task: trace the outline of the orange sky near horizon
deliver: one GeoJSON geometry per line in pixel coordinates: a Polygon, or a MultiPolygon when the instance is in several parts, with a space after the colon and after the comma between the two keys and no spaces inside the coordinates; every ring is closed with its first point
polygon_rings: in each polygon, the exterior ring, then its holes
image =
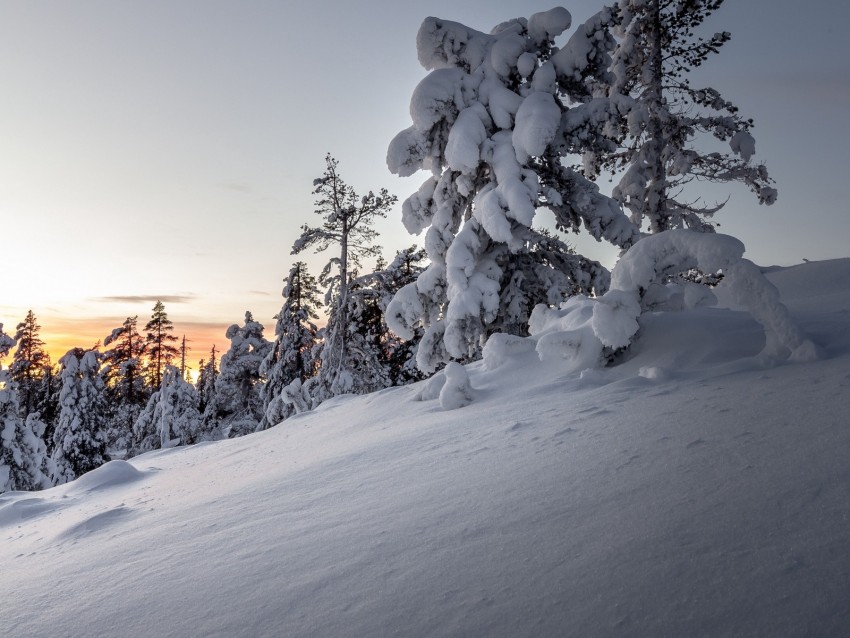
{"type": "MultiPolygon", "coordinates": [[[[45,346],[53,364],[57,364],[60,358],[71,349],[77,347],[89,348],[99,342],[102,348],[103,339],[111,333],[113,329],[121,326],[125,318],[110,317],[69,318],[35,315],[41,328],[39,335],[45,346]]],[[[192,321],[175,321],[173,334],[180,340],[185,334],[188,348],[187,364],[194,372],[198,368],[199,360],[208,358],[211,349],[214,344],[220,357],[229,347],[229,341],[224,335],[230,323],[216,323],[192,321]]],[[[4,331],[13,337],[16,323],[4,324],[4,331]]],[[[147,320],[140,317],[138,326],[141,333],[147,320]]],[[[14,353],[14,348],[3,363],[8,365],[14,353]]],[[[266,334],[266,338],[273,338],[273,324],[271,334],[266,334]]],[[[179,347],[179,341],[175,344],[179,347]]]]}

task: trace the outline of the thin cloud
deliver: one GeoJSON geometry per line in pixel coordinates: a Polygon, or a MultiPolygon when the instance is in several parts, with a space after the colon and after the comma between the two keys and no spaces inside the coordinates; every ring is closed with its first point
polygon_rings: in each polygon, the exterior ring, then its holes
{"type": "Polygon", "coordinates": [[[196,296],[192,294],[185,294],[183,295],[123,295],[96,297],[91,299],[91,301],[102,303],[146,303],[160,301],[164,303],[188,303],[194,300],[196,296]]]}

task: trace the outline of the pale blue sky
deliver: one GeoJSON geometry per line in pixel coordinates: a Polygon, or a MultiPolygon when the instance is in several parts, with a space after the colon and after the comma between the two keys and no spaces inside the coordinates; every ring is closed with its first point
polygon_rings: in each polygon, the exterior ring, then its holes
{"type": "MultiPolygon", "coordinates": [[[[10,328],[32,307],[47,332],[66,318],[81,335],[101,317],[150,316],[151,297],[167,297],[166,308],[179,328],[192,332],[191,322],[212,322],[221,333],[248,309],[273,332],[272,317],[279,308],[281,282],[293,260],[289,251],[302,223],[314,223],[311,180],[322,173],[325,152],[336,155],[344,178],[360,192],[385,186],[404,200],[427,176],[400,179],[387,173],[385,155],[389,139],[409,124],[408,105],[411,92],[425,73],[416,60],[415,34],[423,18],[431,14],[485,30],[506,19],[553,7],[552,1],[310,2],[188,0],[1,0],[0,5],[0,202],[7,269],[0,318],[10,328]]],[[[781,192],[775,207],[760,207],[745,189],[736,185],[712,189],[709,198],[732,198],[718,218],[722,230],[743,239],[751,259],[761,264],[793,264],[803,260],[847,256],[850,235],[845,172],[850,106],[850,46],[845,36],[850,10],[841,2],[727,0],[706,30],[731,30],[734,39],[700,73],[700,83],[714,86],[756,121],[757,158],[766,162],[781,192]]],[[[387,254],[417,240],[404,232],[398,213],[380,225],[387,254]]],[[[564,3],[578,22],[602,6],[598,1],[564,3]]],[[[580,249],[612,266],[614,252],[579,240],[580,249]]],[[[200,357],[210,346],[200,338],[194,346],[200,357]]],[[[317,272],[325,258],[309,259],[317,272]]]]}

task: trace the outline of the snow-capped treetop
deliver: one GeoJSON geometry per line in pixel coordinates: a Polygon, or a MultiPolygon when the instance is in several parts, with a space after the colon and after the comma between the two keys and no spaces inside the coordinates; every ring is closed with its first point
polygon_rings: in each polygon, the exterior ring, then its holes
{"type": "Polygon", "coordinates": [[[220,363],[220,372],[215,382],[215,391],[213,404],[207,404],[205,418],[210,428],[214,421],[233,437],[253,432],[262,417],[262,387],[263,381],[259,368],[273,345],[262,336],[264,328],[262,324],[254,320],[251,311],[246,311],[244,325],[232,324],[225,333],[231,344],[227,352],[222,355],[220,363]]]}
{"type": "Polygon", "coordinates": [[[376,194],[372,191],[361,197],[355,190],[343,181],[338,171],[338,161],[329,154],[325,156],[326,169],[323,175],[314,181],[315,213],[323,218],[323,223],[320,227],[302,226],[302,233],[293,244],[292,254],[298,254],[311,247],[317,252],[323,252],[333,245],[340,246],[340,256],[331,258],[319,277],[320,283],[327,286],[325,303],[329,305],[334,296],[345,296],[351,269],[360,267],[362,258],[380,255],[380,247],[375,242],[378,233],[372,228],[377,218],[384,217],[398,199],[383,188],[376,194]]]}

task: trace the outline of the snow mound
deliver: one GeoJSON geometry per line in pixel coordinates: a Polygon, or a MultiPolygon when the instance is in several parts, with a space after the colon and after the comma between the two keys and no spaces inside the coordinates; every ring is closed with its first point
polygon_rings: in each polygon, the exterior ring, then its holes
{"type": "Polygon", "coordinates": [[[120,486],[145,478],[146,472],[140,471],[128,461],[120,460],[112,460],[92,471],[85,474],[71,483],[67,484],[67,494],[76,494],[100,491],[120,486]]]}
{"type": "Polygon", "coordinates": [[[73,525],[59,534],[56,540],[63,541],[75,541],[90,535],[103,532],[112,531],[114,527],[120,523],[124,523],[138,513],[133,510],[123,506],[117,506],[101,512],[96,513],[73,525]]]}
{"type": "Polygon", "coordinates": [[[808,304],[817,304],[818,309],[823,310],[841,308],[844,288],[836,286],[836,282],[850,281],[850,259],[834,259],[815,262],[808,262],[790,267],[769,270],[767,276],[774,285],[781,290],[782,301],[787,305],[798,306],[808,304]]]}
{"type": "Polygon", "coordinates": [[[534,351],[535,345],[533,341],[522,337],[501,333],[495,333],[487,341],[483,350],[483,359],[485,367],[489,370],[494,370],[514,362],[519,357],[523,355],[534,351]]]}
{"type": "Polygon", "coordinates": [[[470,404],[473,398],[473,393],[468,374],[465,368],[457,362],[449,362],[443,372],[445,378],[445,382],[440,390],[439,399],[441,407],[445,410],[452,410],[460,408],[470,404]]]}
{"type": "Polygon", "coordinates": [[[54,511],[58,507],[53,503],[49,502],[37,497],[31,497],[29,493],[17,492],[7,492],[0,499],[0,528],[11,525],[19,524],[22,521],[34,518],[48,512],[54,511]]]}

